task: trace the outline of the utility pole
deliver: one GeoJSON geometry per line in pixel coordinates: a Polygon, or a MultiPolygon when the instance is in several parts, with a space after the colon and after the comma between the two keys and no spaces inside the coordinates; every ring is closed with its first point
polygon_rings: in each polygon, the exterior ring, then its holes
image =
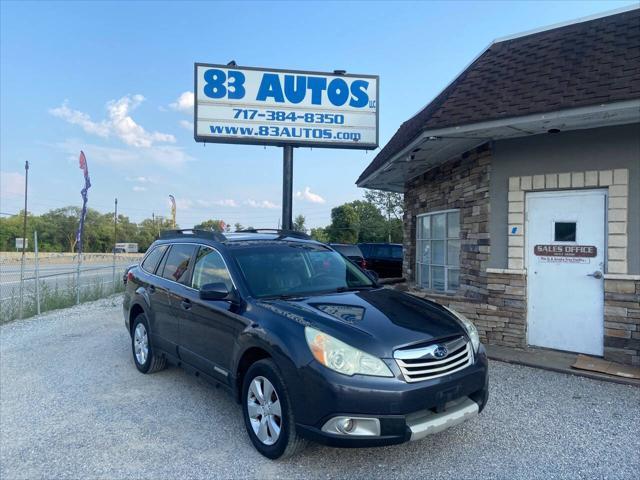
{"type": "Polygon", "coordinates": [[[24,272],[25,254],[27,238],[26,234],[27,220],[27,212],[28,182],[28,178],[29,162],[25,160],[25,180],[24,199],[23,232],[23,237],[21,261],[20,284],[19,316],[20,320],[22,318],[23,312],[24,279],[24,272]]]}
{"type": "Polygon", "coordinates": [[[114,211],[114,231],[113,254],[113,284],[114,294],[116,291],[116,255],[117,233],[117,209],[118,201],[115,197],[114,206],[115,204],[114,211]]]}

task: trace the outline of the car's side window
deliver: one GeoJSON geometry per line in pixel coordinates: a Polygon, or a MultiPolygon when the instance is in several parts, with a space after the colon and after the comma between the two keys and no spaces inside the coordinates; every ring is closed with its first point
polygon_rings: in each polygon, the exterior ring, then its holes
{"type": "Polygon", "coordinates": [[[180,283],[187,285],[189,280],[190,264],[195,247],[194,245],[180,244],[174,244],[169,252],[163,269],[162,270],[162,277],[180,283]]]}
{"type": "Polygon", "coordinates": [[[392,249],[392,257],[395,259],[402,259],[403,257],[403,250],[401,246],[393,246],[392,249]]]}
{"type": "Polygon", "coordinates": [[[192,287],[199,290],[204,285],[214,283],[224,283],[228,290],[232,290],[232,281],[228,270],[221,255],[214,249],[207,247],[200,247],[194,265],[192,281],[192,287]]]}
{"type": "Polygon", "coordinates": [[[167,249],[167,245],[160,245],[152,250],[145,258],[141,265],[142,269],[148,272],[153,274],[161,260],[163,255],[167,249]]]}

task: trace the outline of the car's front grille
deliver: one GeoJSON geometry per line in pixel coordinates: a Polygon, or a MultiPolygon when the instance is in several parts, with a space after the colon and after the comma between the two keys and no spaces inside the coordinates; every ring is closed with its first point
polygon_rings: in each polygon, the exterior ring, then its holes
{"type": "Polygon", "coordinates": [[[407,382],[415,382],[432,379],[457,372],[473,364],[473,353],[471,345],[464,337],[459,337],[449,341],[433,344],[426,347],[394,351],[394,357],[404,377],[407,382]]]}

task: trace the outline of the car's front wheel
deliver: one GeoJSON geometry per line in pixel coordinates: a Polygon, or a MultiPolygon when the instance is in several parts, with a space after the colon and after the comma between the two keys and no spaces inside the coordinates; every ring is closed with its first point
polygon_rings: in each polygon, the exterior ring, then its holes
{"type": "Polygon", "coordinates": [[[285,458],[293,455],[303,449],[307,441],[298,435],[295,428],[295,422],[284,380],[273,362],[267,358],[252,364],[244,378],[242,393],[242,404],[246,429],[255,448],[263,455],[271,459],[285,458]]]}
{"type": "Polygon", "coordinates": [[[164,369],[166,365],[166,360],[163,356],[156,355],[150,344],[148,323],[145,314],[141,313],[135,318],[132,333],[132,351],[135,364],[138,370],[143,373],[152,373],[164,369]]]}

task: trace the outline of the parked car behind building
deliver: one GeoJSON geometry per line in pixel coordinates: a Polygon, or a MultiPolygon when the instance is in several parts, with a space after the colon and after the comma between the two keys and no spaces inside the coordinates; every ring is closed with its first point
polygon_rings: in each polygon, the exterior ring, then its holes
{"type": "Polygon", "coordinates": [[[361,269],[367,269],[367,264],[363,254],[361,250],[358,245],[348,244],[344,244],[332,243],[329,244],[332,248],[357,264],[361,269]]]}
{"type": "Polygon", "coordinates": [[[377,273],[380,278],[398,278],[402,277],[403,248],[401,244],[381,243],[359,243],[358,246],[362,252],[368,269],[377,273]]]}

